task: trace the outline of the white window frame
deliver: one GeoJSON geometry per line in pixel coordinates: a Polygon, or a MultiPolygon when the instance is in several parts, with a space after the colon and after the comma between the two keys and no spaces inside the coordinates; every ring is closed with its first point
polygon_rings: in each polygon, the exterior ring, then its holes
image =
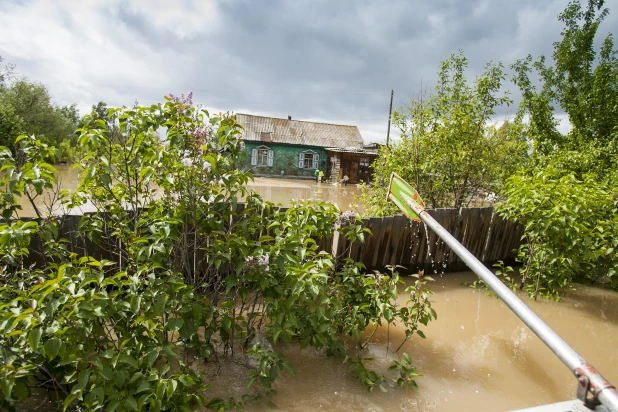
{"type": "Polygon", "coordinates": [[[305,150],[299,154],[299,161],[298,166],[300,169],[311,170],[319,169],[319,161],[320,157],[318,153],[314,151],[310,150],[305,150]],[[306,155],[311,155],[313,159],[311,160],[313,160],[310,166],[306,168],[305,163],[306,155]]]}
{"type": "Polygon", "coordinates": [[[274,158],[274,150],[266,146],[260,146],[252,149],[251,160],[251,165],[259,167],[272,167],[274,158]]]}

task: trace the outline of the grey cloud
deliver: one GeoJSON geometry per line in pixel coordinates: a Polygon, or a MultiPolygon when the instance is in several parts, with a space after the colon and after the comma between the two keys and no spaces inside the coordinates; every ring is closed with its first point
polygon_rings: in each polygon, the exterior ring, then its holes
{"type": "MultiPolygon", "coordinates": [[[[103,35],[114,45],[131,51],[136,62],[148,58],[142,65],[159,80],[153,83],[116,79],[98,75],[84,78],[92,83],[92,97],[103,88],[114,98],[108,104],[131,104],[134,98],[144,103],[160,100],[164,93],[194,90],[197,99],[207,106],[222,110],[243,111],[283,117],[289,114],[298,119],[314,119],[358,125],[366,140],[383,140],[385,136],[390,88],[395,89],[395,106],[405,103],[423,87],[432,87],[441,60],[462,49],[470,61],[470,77],[477,75],[488,61],[502,61],[507,67],[516,59],[528,55],[551,54],[553,41],[559,38],[561,27],[556,15],[568,4],[566,0],[540,2],[533,0],[431,0],[376,1],[336,0],[260,1],[226,0],[217,2],[215,16],[204,16],[204,26],[196,29],[186,36],[177,35],[181,20],[162,27],[127,1],[117,1],[97,7],[102,19],[109,19],[106,33],[90,33],[91,36],[103,35]]],[[[603,35],[618,26],[618,0],[606,2],[613,9],[599,32],[603,35]]],[[[176,5],[184,8],[189,16],[197,11],[189,0],[176,5]]],[[[515,86],[507,84],[513,95],[517,99],[515,86]]],[[[18,60],[21,69],[33,70],[18,60]]],[[[90,41],[89,35],[83,34],[84,41],[90,41]]]]}

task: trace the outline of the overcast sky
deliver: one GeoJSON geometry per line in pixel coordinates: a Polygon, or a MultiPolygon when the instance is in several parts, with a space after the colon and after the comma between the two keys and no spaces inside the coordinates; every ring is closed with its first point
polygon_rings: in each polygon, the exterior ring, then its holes
{"type": "MultiPolygon", "coordinates": [[[[423,87],[433,86],[440,61],[462,48],[470,61],[469,78],[481,72],[487,61],[501,61],[506,65],[527,55],[551,54],[553,42],[559,39],[561,28],[556,16],[568,4],[567,0],[179,0],[0,0],[0,56],[15,64],[19,73],[48,86],[56,102],[62,105],[76,103],[83,115],[95,103],[102,100],[111,106],[130,105],[136,100],[143,105],[161,101],[164,94],[194,91],[194,100],[211,109],[326,122],[357,125],[366,141],[383,141],[386,135],[390,90],[395,89],[394,107],[403,105],[423,87]]],[[[618,0],[610,0],[605,3],[612,11],[599,32],[603,37],[611,30],[618,31],[618,0]]],[[[516,110],[511,108],[498,116],[503,117],[516,110]]],[[[508,88],[517,96],[515,87],[509,84],[508,88]]]]}

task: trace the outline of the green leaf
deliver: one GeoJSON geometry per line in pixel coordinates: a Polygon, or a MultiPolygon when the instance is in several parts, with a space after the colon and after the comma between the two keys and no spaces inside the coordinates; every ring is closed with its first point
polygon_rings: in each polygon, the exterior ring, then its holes
{"type": "Polygon", "coordinates": [[[129,397],[125,399],[124,405],[127,410],[138,410],[137,403],[136,399],[132,396],[129,396],[129,397]]]}
{"type": "Polygon", "coordinates": [[[168,379],[166,393],[168,399],[170,399],[173,395],[177,387],[178,383],[176,380],[172,379],[170,379],[169,381],[168,379]]]}
{"type": "Polygon", "coordinates": [[[167,329],[170,331],[174,332],[180,329],[184,323],[184,320],[181,318],[170,318],[167,323],[167,329]]]}
{"type": "Polygon", "coordinates": [[[157,348],[152,348],[148,353],[147,358],[149,366],[152,367],[156,361],[157,357],[158,359],[159,352],[157,348]]]}
{"type": "Polygon", "coordinates": [[[184,375],[180,375],[178,379],[184,386],[191,386],[195,384],[195,382],[190,376],[184,375]]]}
{"type": "Polygon", "coordinates": [[[14,381],[10,379],[3,379],[0,381],[0,385],[2,389],[2,392],[5,398],[10,399],[11,399],[11,395],[14,383],[14,381]]]}
{"type": "Polygon", "coordinates": [[[138,368],[138,364],[135,358],[125,353],[121,353],[118,359],[118,362],[122,363],[126,363],[134,368],[138,368]]]}
{"type": "Polygon", "coordinates": [[[120,406],[120,402],[115,400],[109,403],[106,409],[106,412],[113,412],[120,406]]]}
{"type": "Polygon", "coordinates": [[[103,403],[105,396],[103,388],[99,386],[97,386],[93,388],[93,392],[96,396],[99,403],[103,403]]]}
{"type": "Polygon", "coordinates": [[[140,310],[141,300],[141,296],[135,295],[131,298],[130,305],[132,314],[138,314],[140,310]]]}
{"type": "Polygon", "coordinates": [[[52,360],[53,359],[58,355],[62,344],[61,340],[57,338],[53,338],[46,341],[43,346],[44,352],[48,359],[52,360]]]}
{"type": "Polygon", "coordinates": [[[149,383],[147,382],[142,382],[138,387],[135,393],[136,394],[137,394],[144,391],[150,390],[151,387],[149,383]]]}
{"type": "Polygon", "coordinates": [[[39,327],[30,331],[28,335],[28,342],[32,350],[35,352],[37,351],[42,333],[42,329],[39,327]]]}

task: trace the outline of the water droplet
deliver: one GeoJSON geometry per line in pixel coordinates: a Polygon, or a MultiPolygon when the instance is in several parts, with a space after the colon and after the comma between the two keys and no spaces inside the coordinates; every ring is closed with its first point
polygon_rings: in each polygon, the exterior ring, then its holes
{"type": "Polygon", "coordinates": [[[464,325],[461,325],[461,329],[464,330],[464,325]]]}

